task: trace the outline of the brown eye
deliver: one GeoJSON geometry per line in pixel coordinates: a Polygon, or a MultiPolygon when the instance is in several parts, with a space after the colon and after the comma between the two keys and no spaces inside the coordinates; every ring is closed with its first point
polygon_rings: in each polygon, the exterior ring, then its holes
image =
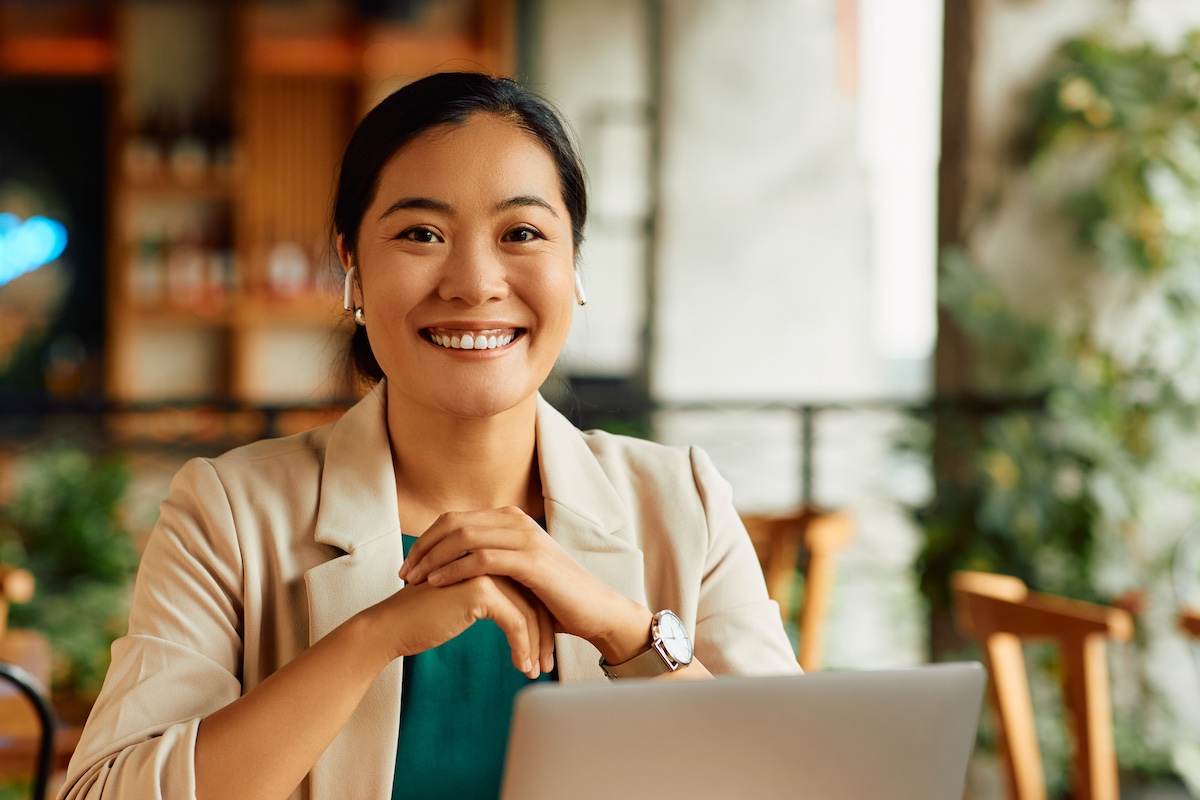
{"type": "Polygon", "coordinates": [[[539,232],[528,226],[522,226],[512,230],[505,234],[503,240],[507,242],[526,243],[542,238],[539,232]]]}
{"type": "Polygon", "coordinates": [[[400,234],[400,238],[419,243],[437,243],[442,241],[441,237],[433,231],[424,227],[415,227],[406,230],[400,234]]]}

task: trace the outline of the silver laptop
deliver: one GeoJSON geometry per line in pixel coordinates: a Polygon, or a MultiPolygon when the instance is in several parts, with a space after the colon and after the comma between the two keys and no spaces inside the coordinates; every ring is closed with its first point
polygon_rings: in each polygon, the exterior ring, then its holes
{"type": "Polygon", "coordinates": [[[899,670],[819,673],[806,676],[739,678],[680,682],[632,681],[612,684],[540,685],[521,691],[516,700],[502,791],[502,800],[636,800],[710,800],[795,798],[799,800],[961,800],[985,685],[985,671],[974,663],[930,666],[899,670]]]}

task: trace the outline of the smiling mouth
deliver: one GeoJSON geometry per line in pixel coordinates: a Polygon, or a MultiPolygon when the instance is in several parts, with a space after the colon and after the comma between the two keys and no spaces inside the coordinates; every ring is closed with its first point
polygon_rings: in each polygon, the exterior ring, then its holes
{"type": "Polygon", "coordinates": [[[440,328],[427,328],[420,331],[421,336],[431,343],[448,349],[465,350],[490,350],[507,346],[526,332],[524,328],[491,329],[475,331],[440,328]]]}

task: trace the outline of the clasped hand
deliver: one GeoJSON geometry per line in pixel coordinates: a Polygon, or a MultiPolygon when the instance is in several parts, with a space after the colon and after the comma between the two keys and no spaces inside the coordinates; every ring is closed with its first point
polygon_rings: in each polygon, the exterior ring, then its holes
{"type": "MultiPolygon", "coordinates": [[[[515,506],[493,510],[445,513],[416,540],[398,575],[409,583],[397,596],[409,593],[437,596],[441,590],[454,590],[448,594],[468,594],[481,616],[494,619],[505,632],[513,652],[513,665],[532,676],[552,668],[553,634],[558,632],[576,635],[593,643],[609,659],[624,657],[621,648],[640,636],[648,636],[650,613],[599,580],[582,567],[529,516],[515,506]]],[[[450,639],[468,626],[473,619],[451,634],[450,639]]]]}

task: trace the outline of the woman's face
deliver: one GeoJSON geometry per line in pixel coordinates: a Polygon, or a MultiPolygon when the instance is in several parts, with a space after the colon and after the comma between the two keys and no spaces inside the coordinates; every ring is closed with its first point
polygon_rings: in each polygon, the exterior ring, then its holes
{"type": "Polygon", "coordinates": [[[505,411],[531,398],[549,373],[565,341],[571,321],[574,297],[572,228],[554,159],[536,137],[496,115],[476,113],[460,126],[444,126],[423,132],[394,154],[381,172],[377,194],[360,225],[357,261],[367,330],[374,355],[388,379],[389,402],[396,399],[462,417],[481,418],[505,411]]]}

